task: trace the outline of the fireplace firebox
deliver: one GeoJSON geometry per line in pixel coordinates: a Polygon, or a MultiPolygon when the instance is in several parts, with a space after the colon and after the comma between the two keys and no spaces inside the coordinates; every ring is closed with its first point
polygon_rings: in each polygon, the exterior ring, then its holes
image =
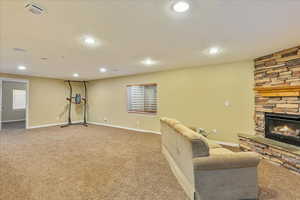
{"type": "Polygon", "coordinates": [[[298,146],[300,146],[300,115],[281,114],[269,113],[265,113],[265,137],[271,139],[272,139],[290,144],[298,146]]]}

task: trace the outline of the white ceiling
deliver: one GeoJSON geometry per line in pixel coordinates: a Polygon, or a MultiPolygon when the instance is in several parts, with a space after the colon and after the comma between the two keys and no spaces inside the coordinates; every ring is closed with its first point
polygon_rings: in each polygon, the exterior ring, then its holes
{"type": "Polygon", "coordinates": [[[20,0],[0,0],[0,72],[22,74],[66,79],[71,78],[74,72],[81,74],[79,79],[94,79],[164,70],[173,68],[197,66],[224,63],[255,58],[282,49],[299,45],[300,41],[300,0],[192,0],[191,10],[186,14],[176,14],[170,11],[170,0],[34,0],[29,2],[35,2],[46,9],[46,13],[41,16],[37,16],[27,11],[24,7],[28,1],[20,0]],[[81,38],[86,35],[91,35],[99,40],[100,45],[96,47],[87,47],[82,43],[81,38]],[[218,46],[223,48],[223,53],[217,56],[208,56],[202,52],[212,46],[218,46]],[[148,56],[161,62],[157,66],[145,67],[139,62],[148,56]],[[26,65],[28,69],[23,72],[17,71],[17,66],[21,64],[26,65]],[[99,68],[106,65],[109,71],[105,73],[100,73],[99,68]],[[24,48],[27,52],[16,52],[12,48],[24,48]],[[41,60],[42,56],[49,60],[41,60]]]}

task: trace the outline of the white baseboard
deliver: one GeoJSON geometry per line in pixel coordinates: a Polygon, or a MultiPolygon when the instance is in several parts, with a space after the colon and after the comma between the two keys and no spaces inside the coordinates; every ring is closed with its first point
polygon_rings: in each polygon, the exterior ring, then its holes
{"type": "Polygon", "coordinates": [[[166,148],[162,145],[162,152],[165,157],[166,158],[173,173],[189,198],[190,200],[194,200],[194,194],[195,190],[193,184],[189,182],[185,175],[183,173],[177,165],[176,163],[166,148]]]}
{"type": "MultiPolygon", "coordinates": [[[[95,125],[104,126],[110,127],[123,129],[135,131],[140,132],[148,133],[161,134],[160,132],[156,131],[141,129],[132,128],[121,126],[111,124],[96,122],[88,121],[87,123],[95,125]]],[[[229,146],[235,147],[239,147],[239,144],[235,143],[226,142],[214,140],[212,140],[218,144],[229,146]]]]}
{"type": "MultiPolygon", "coordinates": [[[[119,128],[129,130],[135,131],[139,132],[148,133],[160,134],[160,132],[150,130],[138,129],[126,127],[113,125],[109,124],[94,122],[88,122],[88,124],[92,124],[95,125],[111,127],[115,128],[119,128]]],[[[57,123],[47,124],[35,126],[29,126],[28,129],[44,128],[48,127],[57,126],[61,126],[67,124],[67,122],[60,122],[62,123],[57,123]]],[[[84,121],[82,121],[73,121],[73,123],[80,123],[84,121]]]]}
{"type": "Polygon", "coordinates": [[[88,121],[89,124],[97,125],[101,126],[105,126],[110,127],[123,129],[135,131],[139,132],[148,133],[161,134],[160,132],[149,130],[139,129],[126,127],[120,126],[109,124],[96,122],[92,122],[88,121]]]}
{"type": "MultiPolygon", "coordinates": [[[[65,125],[68,123],[66,122],[60,122],[62,123],[57,123],[47,124],[35,126],[30,126],[26,129],[31,129],[44,128],[48,127],[59,126],[65,125]]],[[[84,121],[82,121],[74,121],[71,123],[80,123],[84,121]]]]}
{"type": "MultiPolygon", "coordinates": [[[[104,126],[123,129],[129,130],[146,133],[161,134],[160,132],[151,130],[139,129],[127,127],[110,124],[95,122],[88,121],[87,123],[90,124],[102,126],[104,126]]],[[[28,129],[42,128],[55,126],[59,126],[67,124],[67,122],[63,122],[61,123],[57,123],[49,124],[34,126],[29,126],[28,129]]],[[[218,144],[230,146],[234,147],[238,147],[240,145],[236,143],[224,142],[222,141],[212,140],[218,144]]],[[[72,123],[79,123],[84,121],[75,121],[72,123]]]]}
{"type": "Polygon", "coordinates": [[[1,122],[3,123],[7,123],[14,122],[18,122],[25,121],[25,119],[19,119],[17,120],[5,120],[1,122]]]}

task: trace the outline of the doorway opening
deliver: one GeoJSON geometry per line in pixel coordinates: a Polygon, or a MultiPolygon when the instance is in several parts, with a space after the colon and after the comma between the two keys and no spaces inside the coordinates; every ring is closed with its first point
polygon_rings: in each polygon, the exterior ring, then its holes
{"type": "Polygon", "coordinates": [[[28,81],[19,79],[0,78],[0,103],[1,107],[0,120],[1,118],[0,130],[7,131],[22,130],[27,128],[28,112],[28,81]]]}

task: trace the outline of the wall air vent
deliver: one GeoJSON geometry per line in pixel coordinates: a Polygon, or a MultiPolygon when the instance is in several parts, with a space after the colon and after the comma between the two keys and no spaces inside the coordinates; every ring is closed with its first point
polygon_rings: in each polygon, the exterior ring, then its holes
{"type": "Polygon", "coordinates": [[[30,3],[26,5],[25,8],[32,13],[36,15],[40,15],[44,13],[45,10],[40,6],[34,3],[30,3]]]}

